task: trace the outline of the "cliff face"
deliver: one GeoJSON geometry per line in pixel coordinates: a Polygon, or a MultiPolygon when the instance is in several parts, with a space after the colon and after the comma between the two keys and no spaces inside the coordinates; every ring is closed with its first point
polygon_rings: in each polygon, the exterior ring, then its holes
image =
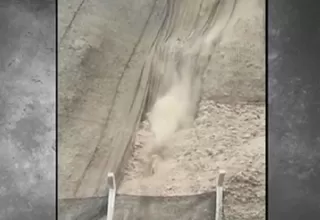
{"type": "MultiPolygon", "coordinates": [[[[211,1],[207,0],[198,1],[190,0],[146,0],[130,1],[126,0],[108,1],[103,0],[91,1],[62,1],[59,5],[59,101],[59,200],[90,198],[106,196],[107,186],[105,180],[109,171],[114,172],[119,182],[122,176],[123,165],[127,163],[132,147],[133,138],[140,124],[141,117],[151,110],[156,100],[175,88],[181,88],[181,91],[174,93],[183,96],[183,102],[188,99],[188,108],[192,114],[197,111],[201,99],[228,103],[245,102],[264,102],[265,90],[263,18],[264,8],[260,1],[246,0],[211,1]]],[[[89,199],[90,207],[96,207],[102,204],[89,199]]]]}

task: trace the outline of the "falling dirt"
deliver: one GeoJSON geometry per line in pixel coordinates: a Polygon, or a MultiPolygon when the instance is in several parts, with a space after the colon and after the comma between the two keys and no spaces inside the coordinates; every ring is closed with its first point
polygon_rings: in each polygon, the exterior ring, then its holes
{"type": "Polygon", "coordinates": [[[233,10],[230,3],[220,7],[220,17],[211,28],[207,26],[207,30],[204,34],[196,36],[197,30],[194,30],[191,40],[177,40],[159,41],[157,47],[151,51],[150,68],[154,78],[149,90],[148,117],[142,123],[136,135],[132,156],[126,167],[124,177],[118,193],[141,195],[167,196],[196,194],[215,190],[217,173],[220,168],[227,172],[225,183],[226,192],[225,203],[225,215],[228,220],[239,219],[243,220],[264,219],[265,213],[265,116],[264,93],[256,89],[264,85],[264,69],[263,16],[261,4],[254,1],[239,1],[233,10]],[[234,81],[225,79],[233,75],[234,81]],[[252,92],[245,92],[246,88],[252,88],[252,92]],[[232,11],[231,15],[229,20],[228,13],[232,11]],[[252,81],[247,80],[251,75],[252,81]]]}

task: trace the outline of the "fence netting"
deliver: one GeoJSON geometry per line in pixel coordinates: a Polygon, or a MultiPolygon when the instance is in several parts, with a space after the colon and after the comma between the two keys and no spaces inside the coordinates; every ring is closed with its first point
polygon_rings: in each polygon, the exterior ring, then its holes
{"type": "MultiPolygon", "coordinates": [[[[215,214],[215,203],[216,199],[215,192],[188,196],[177,196],[165,197],[145,196],[117,195],[116,200],[114,216],[113,220],[214,220],[215,214]]],[[[64,220],[106,220],[107,208],[107,203],[108,197],[103,197],[99,198],[71,199],[59,200],[59,219],[64,220]]]]}

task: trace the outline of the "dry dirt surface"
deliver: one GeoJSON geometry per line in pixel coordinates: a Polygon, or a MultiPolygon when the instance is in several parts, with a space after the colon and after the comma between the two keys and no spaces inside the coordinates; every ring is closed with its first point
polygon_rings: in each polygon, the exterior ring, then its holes
{"type": "Polygon", "coordinates": [[[219,104],[212,101],[202,101],[200,105],[199,114],[194,123],[194,127],[179,131],[173,136],[161,153],[162,157],[157,160],[153,174],[149,175],[150,163],[150,152],[154,149],[147,144],[152,136],[149,130],[148,122],[144,122],[137,134],[133,154],[125,173],[125,178],[118,193],[141,195],[160,195],[164,196],[196,194],[215,190],[216,176],[219,169],[223,169],[227,172],[226,179],[226,215],[239,217],[229,219],[251,219],[247,217],[261,220],[264,215],[265,176],[265,107],[241,104],[233,105],[219,104]]]}

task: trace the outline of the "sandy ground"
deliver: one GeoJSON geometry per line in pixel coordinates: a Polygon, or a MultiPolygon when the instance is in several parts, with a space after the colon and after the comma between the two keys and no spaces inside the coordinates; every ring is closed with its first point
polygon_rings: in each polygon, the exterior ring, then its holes
{"type": "Polygon", "coordinates": [[[154,149],[147,144],[148,140],[152,135],[149,130],[148,122],[143,123],[137,135],[132,158],[126,170],[125,180],[123,181],[120,192],[132,194],[153,195],[178,195],[195,194],[210,191],[215,188],[215,178],[219,169],[223,169],[227,171],[226,182],[233,180],[234,176],[246,171],[247,168],[254,168],[261,172],[264,172],[264,151],[265,109],[263,106],[243,105],[239,104],[234,106],[214,103],[213,101],[202,101],[200,107],[199,115],[195,121],[193,128],[182,130],[177,132],[166,146],[161,152],[162,158],[157,161],[154,175],[149,175],[148,170],[150,153],[154,149]]]}
{"type": "Polygon", "coordinates": [[[234,105],[219,104],[212,101],[201,101],[199,113],[193,128],[182,130],[176,133],[162,152],[162,158],[157,161],[154,174],[150,176],[148,172],[150,168],[150,153],[153,149],[147,143],[151,135],[148,129],[148,123],[144,122],[137,134],[133,155],[125,172],[125,178],[118,193],[145,195],[161,195],[165,196],[195,194],[214,190],[218,170],[223,169],[227,171],[226,182],[227,191],[226,202],[226,213],[231,216],[243,215],[257,217],[257,212],[264,217],[264,207],[265,185],[264,181],[265,173],[265,106],[246,105],[242,104],[234,105]]]}

